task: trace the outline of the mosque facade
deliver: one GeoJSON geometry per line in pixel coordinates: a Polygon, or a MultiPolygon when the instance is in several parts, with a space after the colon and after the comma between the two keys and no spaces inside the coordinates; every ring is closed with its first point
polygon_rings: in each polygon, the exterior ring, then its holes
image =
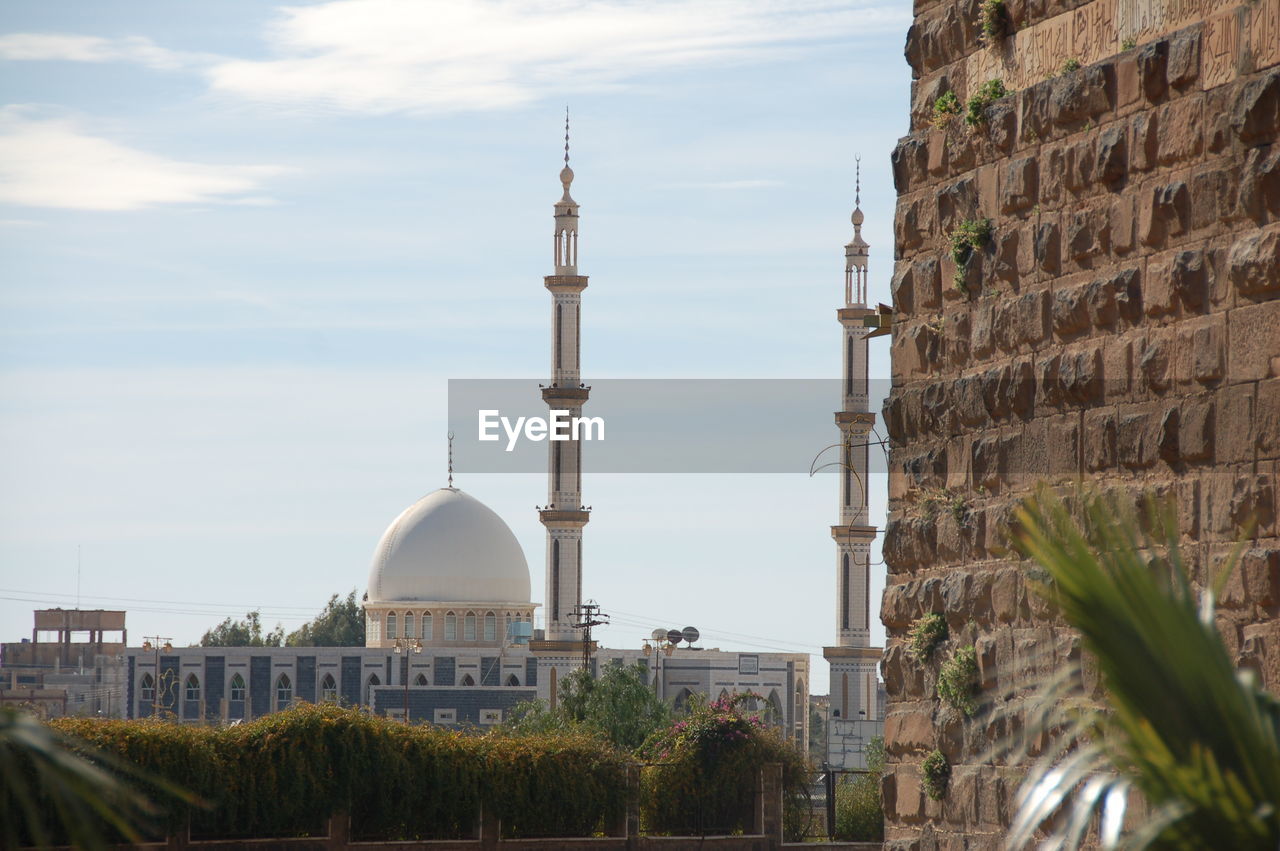
{"type": "MultiPolygon", "coordinates": [[[[656,694],[680,707],[696,693],[712,699],[747,691],[759,696],[763,715],[807,748],[810,665],[808,654],[733,652],[653,641],[648,648],[609,649],[585,643],[577,624],[583,610],[582,537],[591,515],[582,500],[582,456],[578,441],[549,441],[547,504],[538,509],[546,534],[546,581],[541,628],[536,630],[529,569],[523,550],[505,521],[478,499],[449,483],[408,506],[388,527],[374,550],[365,603],[365,647],[143,647],[126,649],[127,717],[145,717],[160,713],[191,723],[246,721],[305,701],[364,706],[376,714],[447,726],[499,725],[515,704],[537,698],[556,704],[561,679],[584,664],[596,671],[607,664],[644,665],[656,694]]],[[[589,280],[578,269],[579,205],[572,199],[567,136],[565,164],[560,176],[564,194],[554,206],[553,273],[543,279],[552,299],[551,379],[541,392],[549,407],[579,417],[590,393],[580,374],[581,301],[589,280]]]]}

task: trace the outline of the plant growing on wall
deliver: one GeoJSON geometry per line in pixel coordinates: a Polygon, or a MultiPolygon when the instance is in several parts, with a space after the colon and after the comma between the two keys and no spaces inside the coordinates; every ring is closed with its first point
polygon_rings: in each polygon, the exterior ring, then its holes
{"type": "Polygon", "coordinates": [[[936,687],[939,698],[968,716],[973,715],[977,708],[975,698],[979,683],[979,675],[975,646],[969,645],[959,648],[940,668],[936,687]]]}
{"type": "Polygon", "coordinates": [[[987,38],[992,39],[1003,37],[1007,31],[1007,12],[1004,0],[983,0],[979,8],[980,26],[983,33],[987,38]]]}
{"type": "Polygon", "coordinates": [[[981,249],[990,241],[993,224],[989,218],[963,220],[949,235],[951,257],[955,264],[953,283],[957,289],[965,291],[965,272],[967,265],[975,250],[981,249]]]}
{"type": "Polygon", "coordinates": [[[923,661],[928,659],[937,646],[948,638],[948,629],[945,618],[940,613],[929,613],[916,620],[909,631],[909,644],[912,655],[919,660],[923,661]]]}
{"type": "Polygon", "coordinates": [[[962,104],[954,91],[947,91],[934,100],[933,109],[932,125],[939,129],[945,126],[950,119],[961,112],[962,104]]]}
{"type": "Polygon", "coordinates": [[[1079,59],[1073,57],[1066,60],[1063,65],[1061,71],[1062,74],[1070,73],[1078,70],[1081,66],[1079,59]]]}
{"type": "Polygon", "coordinates": [[[1084,493],[1071,511],[1046,488],[1019,510],[1015,547],[1049,571],[1054,585],[1036,589],[1057,605],[1065,622],[1079,632],[1084,651],[1096,660],[1102,695],[1099,701],[1085,701],[1078,664],[1046,681],[1029,706],[1027,734],[1050,734],[1044,756],[1032,765],[1018,795],[1018,811],[1006,843],[1019,849],[1045,841],[1054,847],[1195,848],[1277,848],[1280,833],[1280,701],[1261,687],[1251,672],[1238,670],[1216,627],[1214,601],[1238,563],[1243,547],[1238,545],[1200,593],[1192,586],[1182,552],[1175,505],[1149,501],[1143,518],[1128,499],[1084,493]],[[1134,790],[1148,803],[1137,822],[1125,812],[1134,790]],[[1048,821],[1054,834],[1046,839],[1038,831],[1048,821]]]}
{"type": "Polygon", "coordinates": [[[988,105],[1006,96],[1011,93],[1006,89],[1001,79],[992,79],[982,84],[974,95],[970,98],[965,118],[967,124],[974,128],[986,122],[986,112],[988,105]]]}
{"type": "Polygon", "coordinates": [[[922,764],[922,787],[926,794],[933,800],[940,800],[945,796],[949,782],[951,772],[951,768],[941,751],[935,749],[925,759],[922,764]]]}

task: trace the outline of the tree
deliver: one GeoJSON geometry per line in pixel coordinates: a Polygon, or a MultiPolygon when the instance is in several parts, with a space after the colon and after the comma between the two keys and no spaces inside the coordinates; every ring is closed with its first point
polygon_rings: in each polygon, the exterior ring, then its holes
{"type": "Polygon", "coordinates": [[[612,664],[605,667],[597,680],[585,669],[576,670],[561,680],[557,707],[553,710],[542,700],[526,701],[515,706],[508,715],[507,728],[520,733],[541,733],[557,731],[584,730],[599,734],[618,747],[628,750],[635,750],[654,732],[667,726],[671,717],[670,708],[656,696],[649,682],[650,672],[642,662],[629,666],[612,664]]]}
{"type": "Polygon", "coordinates": [[[1007,840],[1009,848],[1038,844],[1040,828],[1048,822],[1052,847],[1069,848],[1096,841],[1107,847],[1275,849],[1280,841],[1280,702],[1259,687],[1252,672],[1236,670],[1215,625],[1215,601],[1243,550],[1238,545],[1200,595],[1194,591],[1180,549],[1174,507],[1149,501],[1143,518],[1114,498],[1085,493],[1073,501],[1074,513],[1045,488],[1019,511],[1014,545],[1042,567],[1038,590],[1060,610],[1062,618],[1080,633],[1083,650],[1095,660],[1101,689],[1085,690],[1078,662],[1045,683],[1028,709],[1028,735],[1050,737],[1043,756],[1032,766],[1018,794],[1018,813],[1007,840]],[[1126,817],[1126,803],[1136,790],[1151,808],[1147,817],[1126,817]]]}
{"type": "Polygon", "coordinates": [[[867,772],[843,779],[836,787],[836,814],[835,837],[840,840],[860,842],[882,842],[884,838],[884,815],[881,802],[881,776],[886,762],[883,737],[875,736],[868,744],[866,751],[867,772]]]}
{"type": "Polygon", "coordinates": [[[285,645],[293,647],[309,646],[342,647],[365,646],[365,614],[363,608],[356,598],[356,592],[354,588],[344,600],[337,593],[332,596],[321,613],[311,621],[289,634],[285,640],[285,645]]]}
{"type": "Polygon", "coordinates": [[[284,628],[278,624],[274,629],[263,635],[259,610],[247,613],[245,620],[234,620],[229,617],[220,624],[206,632],[201,639],[200,646],[207,647],[253,647],[282,646],[284,638],[284,628]]]}

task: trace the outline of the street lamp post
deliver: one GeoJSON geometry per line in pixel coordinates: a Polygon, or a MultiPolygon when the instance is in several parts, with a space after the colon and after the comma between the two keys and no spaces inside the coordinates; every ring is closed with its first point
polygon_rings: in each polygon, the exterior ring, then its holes
{"type": "Polygon", "coordinates": [[[154,649],[154,674],[155,678],[153,692],[153,718],[159,718],[160,696],[162,688],[161,674],[159,666],[161,652],[168,653],[172,651],[171,637],[153,636],[146,636],[142,648],[145,652],[154,649]]]}
{"type": "MultiPolygon", "coordinates": [[[[420,640],[408,638],[395,638],[394,653],[398,655],[403,654],[421,654],[422,645],[420,640]]],[[[409,684],[409,666],[406,658],[403,680],[403,707],[404,723],[409,724],[408,688],[409,684]]]]}
{"type": "Polygon", "coordinates": [[[660,677],[661,667],[660,662],[662,655],[670,656],[674,649],[675,645],[669,641],[664,630],[654,629],[651,638],[643,639],[643,652],[646,657],[653,655],[655,659],[654,686],[655,694],[661,700],[660,683],[660,677]]]}

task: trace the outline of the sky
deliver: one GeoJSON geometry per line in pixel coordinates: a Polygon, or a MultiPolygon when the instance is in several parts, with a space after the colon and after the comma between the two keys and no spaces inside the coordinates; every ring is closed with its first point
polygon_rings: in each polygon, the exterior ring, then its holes
{"type": "MultiPolygon", "coordinates": [[[[552,203],[560,197],[565,105],[571,110],[573,195],[581,205],[580,271],[588,276],[581,340],[584,378],[829,378],[839,376],[844,244],[850,239],[856,156],[870,252],[870,301],[889,301],[894,196],[888,155],[907,127],[909,70],[901,54],[911,10],[906,0],[533,0],[335,0],[314,3],[18,0],[0,8],[0,640],[29,638],[34,607],[127,608],[130,645],[156,634],[187,645],[223,618],[261,609],[264,622],[296,629],[337,593],[364,592],[374,544],[403,507],[446,482],[446,383],[453,378],[541,378],[549,373],[552,203]]],[[[836,476],[780,474],[591,474],[588,456],[583,499],[594,507],[584,546],[584,593],[614,619],[596,635],[609,647],[638,647],[654,627],[698,627],[705,647],[813,653],[812,693],[828,689],[821,647],[834,642],[836,476]]],[[[535,601],[543,599],[545,477],[531,474],[460,473],[456,484],[497,510],[518,536],[530,564],[535,601]]],[[[872,378],[887,377],[887,342],[872,340],[872,378]]],[[[872,480],[872,523],[884,525],[884,477],[872,480]]],[[[872,567],[873,599],[883,586],[883,566],[872,567]]],[[[873,641],[884,641],[873,604],[873,641]]]]}

